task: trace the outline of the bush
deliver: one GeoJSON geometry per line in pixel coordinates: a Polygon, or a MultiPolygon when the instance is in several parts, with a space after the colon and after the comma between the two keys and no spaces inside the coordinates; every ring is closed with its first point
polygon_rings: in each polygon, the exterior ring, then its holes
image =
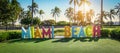
{"type": "Polygon", "coordinates": [[[69,25],[69,23],[65,21],[59,21],[59,23],[58,21],[56,25],[58,26],[62,26],[69,25]]]}
{"type": "Polygon", "coordinates": [[[21,32],[0,32],[0,42],[3,41],[13,39],[21,38],[21,32]]]}
{"type": "Polygon", "coordinates": [[[41,25],[48,26],[56,25],[54,24],[56,23],[55,20],[44,20],[46,21],[42,21],[41,25]]]}
{"type": "Polygon", "coordinates": [[[120,39],[120,29],[115,29],[113,30],[112,30],[110,34],[111,36],[111,38],[120,39]]]}
{"type": "Polygon", "coordinates": [[[110,30],[106,29],[102,29],[101,32],[101,37],[109,37],[110,33],[110,30]]]}
{"type": "Polygon", "coordinates": [[[21,32],[9,32],[9,39],[14,39],[21,38],[21,32]]]}
{"type": "Polygon", "coordinates": [[[10,39],[9,38],[8,33],[2,32],[4,33],[0,33],[0,42],[6,40],[10,39]]]}

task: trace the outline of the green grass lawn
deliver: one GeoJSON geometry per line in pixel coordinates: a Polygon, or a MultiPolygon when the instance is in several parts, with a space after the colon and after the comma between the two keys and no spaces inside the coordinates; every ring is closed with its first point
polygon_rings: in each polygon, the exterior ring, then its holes
{"type": "Polygon", "coordinates": [[[115,40],[110,39],[106,39],[100,38],[102,39],[40,39],[24,40],[18,39],[14,40],[10,40],[5,42],[0,43],[0,53],[120,53],[120,42],[115,40]]]}

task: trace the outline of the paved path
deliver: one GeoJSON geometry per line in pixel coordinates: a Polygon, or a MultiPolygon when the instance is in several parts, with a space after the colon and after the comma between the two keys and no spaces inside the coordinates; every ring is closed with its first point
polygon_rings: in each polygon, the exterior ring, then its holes
{"type": "Polygon", "coordinates": [[[56,36],[53,38],[64,38],[64,36],[56,36]]]}

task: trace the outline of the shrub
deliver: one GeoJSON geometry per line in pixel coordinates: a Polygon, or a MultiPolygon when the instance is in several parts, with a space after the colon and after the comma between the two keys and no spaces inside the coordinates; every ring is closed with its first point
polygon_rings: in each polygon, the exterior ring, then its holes
{"type": "Polygon", "coordinates": [[[9,39],[14,39],[21,38],[21,32],[9,32],[9,39]]]}
{"type": "Polygon", "coordinates": [[[63,30],[62,30],[59,29],[54,31],[55,33],[60,32],[58,33],[63,32],[65,31],[63,30]]]}
{"type": "Polygon", "coordinates": [[[110,30],[106,29],[102,29],[101,32],[101,37],[109,37],[110,33],[110,30]]]}
{"type": "Polygon", "coordinates": [[[61,21],[57,22],[58,27],[59,26],[62,26],[69,25],[69,23],[65,21],[61,21]]]}
{"type": "Polygon", "coordinates": [[[120,39],[120,29],[115,29],[113,30],[112,30],[110,34],[111,36],[111,38],[120,39]]]}
{"type": "Polygon", "coordinates": [[[0,33],[0,42],[6,40],[10,39],[9,38],[8,33],[2,32],[4,33],[0,33]]]}
{"type": "Polygon", "coordinates": [[[21,38],[21,32],[0,32],[0,42],[3,41],[13,39],[21,38]]]}
{"type": "Polygon", "coordinates": [[[46,21],[42,21],[41,25],[48,26],[55,25],[56,21],[55,23],[55,20],[44,20],[46,21]]]}

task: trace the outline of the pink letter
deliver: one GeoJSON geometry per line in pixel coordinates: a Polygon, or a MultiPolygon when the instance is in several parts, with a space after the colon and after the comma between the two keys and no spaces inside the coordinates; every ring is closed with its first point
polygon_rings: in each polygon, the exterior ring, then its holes
{"type": "Polygon", "coordinates": [[[51,33],[50,26],[47,31],[46,33],[44,26],[43,28],[42,26],[42,34],[44,39],[45,35],[47,36],[48,34],[50,39],[51,37],[51,33]]]}
{"type": "Polygon", "coordinates": [[[100,37],[100,26],[98,25],[94,25],[93,28],[93,37],[98,36],[96,37],[100,37]]]}

